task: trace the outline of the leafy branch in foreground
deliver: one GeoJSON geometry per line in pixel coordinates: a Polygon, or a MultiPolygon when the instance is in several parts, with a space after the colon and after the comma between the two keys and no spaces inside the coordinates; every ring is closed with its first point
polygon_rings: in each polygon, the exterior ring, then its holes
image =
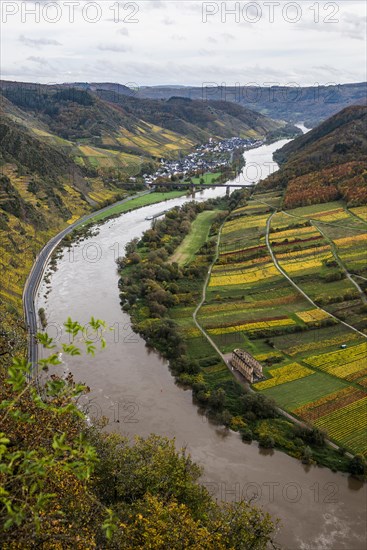
{"type": "MultiPolygon", "coordinates": [[[[84,527],[72,518],[59,503],[64,499],[84,497],[83,507],[89,510],[92,517],[103,513],[102,506],[96,506],[97,498],[84,490],[88,484],[97,460],[96,451],[83,434],[84,416],[77,406],[78,397],[90,390],[85,385],[75,383],[71,375],[64,377],[53,374],[42,383],[42,391],[38,390],[37,377],[26,359],[15,358],[6,372],[0,372],[1,384],[0,422],[2,427],[0,434],[0,521],[3,527],[5,539],[7,531],[14,538],[14,529],[18,530],[15,538],[25,543],[36,536],[40,541],[49,539],[49,533],[64,540],[77,536],[83,538],[84,527]],[[74,523],[72,530],[69,521],[74,523]]],[[[64,325],[66,333],[70,334],[70,343],[61,344],[62,353],[72,355],[81,354],[83,344],[88,354],[94,354],[96,349],[86,328],[69,318],[64,325]]],[[[43,347],[52,351],[49,356],[39,361],[38,370],[45,371],[62,364],[54,340],[46,333],[38,333],[38,340],[43,347]]],[[[105,330],[105,323],[91,318],[88,332],[98,335],[105,330]]],[[[101,348],[105,342],[101,337],[101,348]]]]}

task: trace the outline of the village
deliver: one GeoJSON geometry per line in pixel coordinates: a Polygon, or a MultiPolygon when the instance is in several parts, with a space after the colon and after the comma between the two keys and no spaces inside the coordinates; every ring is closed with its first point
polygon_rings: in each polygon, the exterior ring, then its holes
{"type": "Polygon", "coordinates": [[[263,141],[234,137],[219,141],[210,138],[208,143],[197,146],[193,152],[184,157],[174,160],[161,159],[159,168],[152,174],[143,174],[144,183],[147,185],[154,185],[160,182],[169,180],[176,181],[189,178],[196,175],[202,175],[205,173],[221,171],[224,167],[228,167],[232,163],[234,151],[242,151],[262,145],[263,141]]]}

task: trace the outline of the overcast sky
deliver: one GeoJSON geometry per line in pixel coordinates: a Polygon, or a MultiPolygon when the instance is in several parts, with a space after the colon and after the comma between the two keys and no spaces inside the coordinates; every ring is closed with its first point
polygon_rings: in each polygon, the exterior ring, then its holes
{"type": "Polygon", "coordinates": [[[360,82],[366,80],[366,2],[352,0],[333,2],[299,0],[298,2],[279,1],[236,2],[158,1],[146,0],[129,2],[76,0],[43,1],[38,2],[1,0],[1,75],[3,79],[49,83],[76,81],[115,82],[139,86],[164,84],[199,85],[206,83],[236,85],[277,83],[281,85],[292,83],[303,85],[334,83],[360,82]],[[30,12],[35,9],[40,13],[35,15],[30,12]]]}

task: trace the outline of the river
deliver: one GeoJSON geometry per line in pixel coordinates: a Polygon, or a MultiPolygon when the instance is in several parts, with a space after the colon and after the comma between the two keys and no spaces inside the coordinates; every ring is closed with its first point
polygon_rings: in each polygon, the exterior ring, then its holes
{"type": "MultiPolygon", "coordinates": [[[[191,391],[177,387],[164,359],[147,348],[144,341],[131,330],[129,316],[121,310],[119,302],[118,276],[114,259],[123,254],[126,243],[142,234],[151,224],[145,217],[192,199],[184,197],[164,203],[148,206],[108,221],[100,226],[98,235],[75,244],[58,262],[58,270],[52,274],[50,284],[41,284],[36,307],[45,307],[49,334],[61,339],[63,321],[69,316],[83,323],[87,323],[91,315],[104,320],[115,329],[107,333],[107,348],[94,357],[65,358],[65,370],[71,369],[76,379],[87,383],[91,390],[84,404],[92,417],[106,416],[109,420],[108,429],[131,437],[135,434],[146,436],[152,432],[175,439],[178,447],[185,445],[195,461],[204,467],[203,482],[217,499],[226,500],[255,497],[255,502],[281,521],[282,525],[277,540],[287,550],[359,550],[365,548],[366,536],[364,520],[366,511],[366,491],[362,484],[345,475],[314,466],[307,466],[277,450],[262,451],[256,442],[243,444],[238,434],[209,422],[192,402],[191,391]]],[[[287,139],[268,146],[264,146],[245,152],[246,164],[239,181],[250,183],[278,168],[272,159],[273,151],[285,144],[287,139]]],[[[195,198],[201,200],[225,194],[224,188],[206,190],[195,198]]]]}

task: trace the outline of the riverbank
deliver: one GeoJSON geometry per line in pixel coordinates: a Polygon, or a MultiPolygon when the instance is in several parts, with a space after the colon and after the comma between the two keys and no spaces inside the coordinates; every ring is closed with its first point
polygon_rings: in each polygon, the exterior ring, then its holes
{"type": "Polygon", "coordinates": [[[35,337],[38,330],[38,318],[36,312],[35,303],[36,295],[48,261],[55,250],[64,238],[78,230],[78,228],[88,226],[128,211],[152,204],[154,204],[184,195],[187,192],[175,191],[163,193],[155,192],[145,191],[126,198],[112,205],[103,208],[97,212],[88,214],[73,223],[52,238],[43,248],[37,257],[34,263],[26,281],[23,292],[23,307],[24,317],[28,333],[28,359],[31,364],[36,366],[38,358],[38,346],[35,337]]]}
{"type": "Polygon", "coordinates": [[[113,205],[103,212],[97,213],[88,219],[88,225],[96,223],[109,218],[114,217],[129,211],[147,206],[158,203],[163,203],[166,201],[186,195],[188,191],[187,189],[182,191],[177,190],[164,192],[153,192],[155,191],[148,192],[141,196],[137,197],[131,197],[127,202],[115,204],[113,205]]]}

